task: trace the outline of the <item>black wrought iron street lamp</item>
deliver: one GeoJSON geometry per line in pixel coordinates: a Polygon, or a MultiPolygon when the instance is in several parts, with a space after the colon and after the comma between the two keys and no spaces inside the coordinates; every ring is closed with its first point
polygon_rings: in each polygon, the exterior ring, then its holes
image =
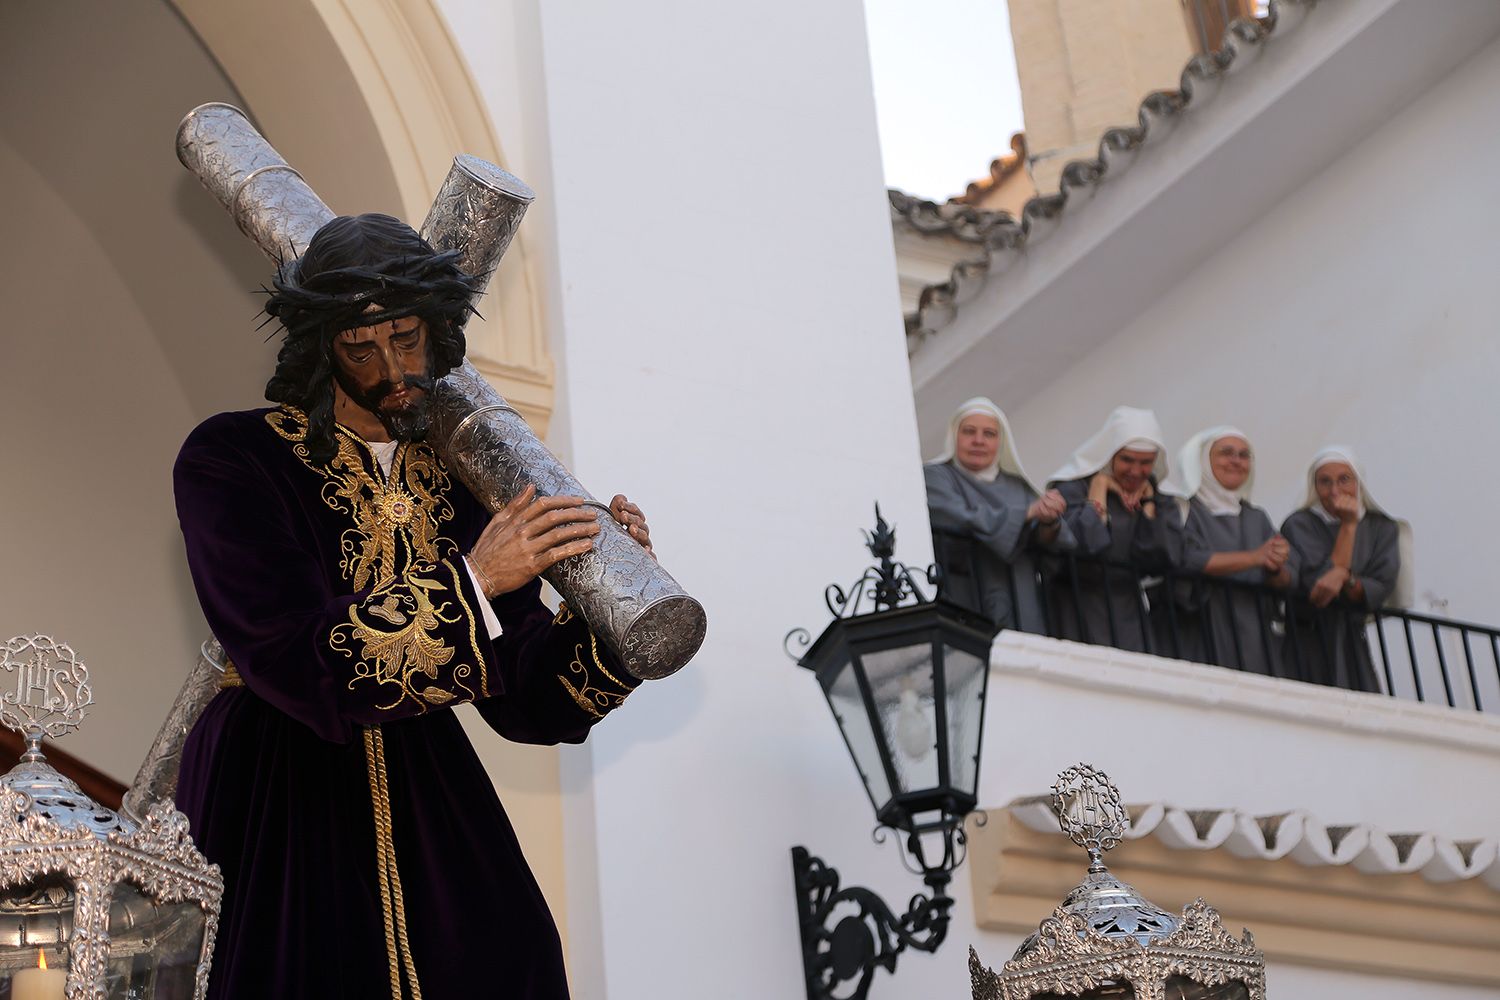
{"type": "MultiPolygon", "coordinates": [[[[824,597],[834,619],[814,642],[806,629],[794,629],[786,638],[787,653],[817,676],[876,814],[878,839],[893,830],[903,849],[903,860],[925,883],[930,895],[916,894],[900,917],[875,893],[862,887],[840,888],[837,871],[799,845],[792,853],[808,1000],[863,1000],[877,967],[892,971],[903,950],[936,951],[946,934],[952,900],[945,891],[965,854],[964,818],[975,809],[992,627],[984,617],[945,601],[928,599],[910,568],[893,560],[895,535],[876,505],[876,530],[866,534],[867,547],[877,560],[848,590],[830,584],[824,597]]],[[[928,585],[936,584],[936,570],[930,567],[923,575],[928,585]]]]}

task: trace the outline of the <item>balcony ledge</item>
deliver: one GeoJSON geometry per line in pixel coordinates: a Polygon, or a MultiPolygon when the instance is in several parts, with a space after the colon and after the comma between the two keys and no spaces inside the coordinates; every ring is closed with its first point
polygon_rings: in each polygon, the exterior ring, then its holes
{"type": "Polygon", "coordinates": [[[1249,674],[1237,670],[1008,631],[999,634],[990,655],[993,674],[1038,678],[1059,685],[1127,695],[1156,701],[1211,707],[1223,711],[1463,749],[1500,758],[1500,716],[1462,709],[1249,674]]]}

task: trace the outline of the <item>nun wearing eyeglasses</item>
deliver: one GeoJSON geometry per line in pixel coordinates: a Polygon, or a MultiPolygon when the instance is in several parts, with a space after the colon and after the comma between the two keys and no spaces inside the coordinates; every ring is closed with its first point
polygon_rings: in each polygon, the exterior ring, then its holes
{"type": "Polygon", "coordinates": [[[1066,502],[1062,523],[1072,531],[1078,554],[1092,559],[1062,560],[1047,589],[1056,626],[1062,637],[1134,651],[1155,652],[1150,606],[1162,597],[1159,574],[1177,567],[1182,557],[1182,520],[1171,497],[1160,492],[1157,485],[1167,474],[1166,450],[1157,418],[1151,410],[1120,406],[1112,412],[1101,430],[1083,444],[1049,482],[1066,502]]]}
{"type": "Polygon", "coordinates": [[[1300,565],[1295,590],[1305,601],[1294,602],[1289,624],[1287,658],[1295,676],[1308,681],[1360,691],[1382,691],[1366,636],[1370,613],[1384,606],[1407,606],[1410,602],[1411,536],[1409,524],[1388,515],[1374,501],[1355,453],[1343,445],[1322,449],[1309,465],[1306,504],[1287,518],[1281,529],[1300,565]]]}
{"type": "Polygon", "coordinates": [[[977,397],[964,402],[951,418],[944,452],[924,467],[936,559],[942,572],[941,591],[947,599],[981,613],[997,628],[1045,633],[1045,618],[1039,593],[1036,554],[1038,549],[1061,550],[1072,546],[1072,533],[1060,522],[1065,503],[1056,491],[1039,491],[1024,471],[1006,415],[989,398],[977,397]]]}
{"type": "Polygon", "coordinates": [[[1217,426],[1193,435],[1179,453],[1184,515],[1183,570],[1231,582],[1219,585],[1207,580],[1178,584],[1175,623],[1180,657],[1270,675],[1281,675],[1282,637],[1271,628],[1278,601],[1262,588],[1289,588],[1296,578],[1298,562],[1287,539],[1276,531],[1266,511],[1250,502],[1255,457],[1247,435],[1231,426],[1217,426]]]}

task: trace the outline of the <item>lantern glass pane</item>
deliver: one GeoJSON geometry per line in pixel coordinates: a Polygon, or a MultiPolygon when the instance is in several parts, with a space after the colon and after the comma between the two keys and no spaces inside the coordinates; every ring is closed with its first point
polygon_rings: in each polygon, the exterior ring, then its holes
{"type": "Polygon", "coordinates": [[[973,795],[977,793],[976,787],[983,706],[981,699],[986,677],[987,661],[971,652],[946,645],[943,652],[946,709],[949,734],[950,773],[952,787],[973,795]]]}
{"type": "Polygon", "coordinates": [[[108,1000],[191,1000],[205,929],[205,914],[197,902],[159,903],[132,884],[120,883],[115,886],[110,918],[110,950],[106,976],[108,1000]]]}
{"type": "Polygon", "coordinates": [[[856,671],[847,663],[827,691],[827,698],[865,784],[873,805],[877,811],[891,799],[892,794],[875,735],[859,686],[856,671]]]}
{"type": "Polygon", "coordinates": [[[939,788],[940,780],[932,667],[933,647],[929,639],[917,644],[860,653],[860,661],[867,677],[896,774],[899,793],[939,788]]]}
{"type": "Polygon", "coordinates": [[[68,944],[72,937],[75,894],[71,884],[60,875],[47,875],[23,886],[5,890],[0,901],[0,995],[18,1000],[62,1000],[69,960],[68,944]]]}
{"type": "Polygon", "coordinates": [[[1245,983],[1232,980],[1218,985],[1205,985],[1182,976],[1173,976],[1166,981],[1165,1000],[1249,1000],[1249,991],[1245,983]]]}

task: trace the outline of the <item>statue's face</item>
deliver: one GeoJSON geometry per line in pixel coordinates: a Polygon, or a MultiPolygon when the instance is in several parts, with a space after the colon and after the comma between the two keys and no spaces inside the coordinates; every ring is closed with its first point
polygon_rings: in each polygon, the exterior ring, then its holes
{"type": "Polygon", "coordinates": [[[428,398],[433,385],[427,324],[419,316],[397,318],[380,324],[341,331],[334,339],[332,349],[336,378],[346,394],[357,404],[375,415],[396,440],[418,439],[426,431],[428,398]]]}

